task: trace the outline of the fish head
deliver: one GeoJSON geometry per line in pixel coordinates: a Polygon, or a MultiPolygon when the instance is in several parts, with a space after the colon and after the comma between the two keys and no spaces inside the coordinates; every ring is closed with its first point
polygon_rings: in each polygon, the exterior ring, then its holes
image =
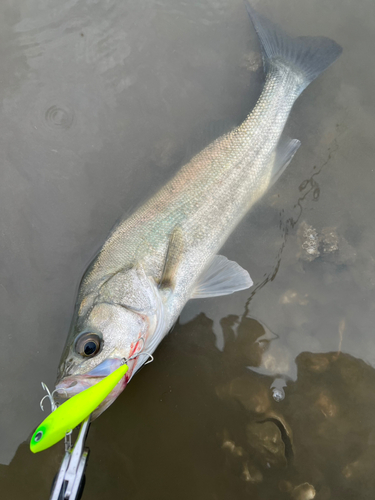
{"type": "Polygon", "coordinates": [[[104,411],[121,393],[134,373],[149,359],[149,347],[160,324],[160,309],[157,302],[157,289],[150,281],[141,283],[137,275],[138,271],[130,270],[115,275],[99,288],[97,292],[82,296],[77,304],[75,316],[61,360],[55,389],[56,399],[60,403],[97,383],[115,370],[125,361],[130,369],[94,413],[94,418],[104,411]]]}

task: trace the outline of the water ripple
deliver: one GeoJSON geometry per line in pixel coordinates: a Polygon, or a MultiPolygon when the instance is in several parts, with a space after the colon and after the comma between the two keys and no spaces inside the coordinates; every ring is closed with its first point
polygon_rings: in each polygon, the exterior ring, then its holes
{"type": "Polygon", "coordinates": [[[75,115],[73,111],[69,108],[55,105],[52,105],[46,110],[45,115],[45,119],[49,127],[53,129],[61,129],[68,130],[73,124],[75,120],[75,115]]]}

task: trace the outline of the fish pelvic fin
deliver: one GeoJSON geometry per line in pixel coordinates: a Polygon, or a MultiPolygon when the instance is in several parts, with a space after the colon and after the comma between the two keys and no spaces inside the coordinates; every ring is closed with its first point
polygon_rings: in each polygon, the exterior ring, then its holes
{"type": "Polygon", "coordinates": [[[293,38],[286,34],[283,30],[261,15],[256,12],[247,0],[245,0],[246,8],[259,38],[262,48],[263,61],[266,72],[270,71],[274,67],[286,68],[300,77],[299,82],[298,89],[300,93],[339,57],[342,51],[342,47],[334,41],[326,37],[305,37],[307,36],[293,38]]]}

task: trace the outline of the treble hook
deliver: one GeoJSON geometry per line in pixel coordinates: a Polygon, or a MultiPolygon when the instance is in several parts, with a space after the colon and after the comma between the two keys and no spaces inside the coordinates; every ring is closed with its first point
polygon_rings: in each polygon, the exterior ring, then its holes
{"type": "Polygon", "coordinates": [[[144,364],[146,365],[154,361],[154,358],[152,354],[145,352],[144,354],[148,355],[149,357],[148,362],[147,360],[144,364]]]}
{"type": "Polygon", "coordinates": [[[51,406],[51,410],[52,412],[57,409],[57,406],[54,400],[53,396],[56,391],[56,389],[51,393],[50,391],[44,382],[41,382],[42,388],[48,393],[41,399],[40,403],[40,407],[42,411],[44,411],[43,402],[47,397],[50,401],[51,406]]]}

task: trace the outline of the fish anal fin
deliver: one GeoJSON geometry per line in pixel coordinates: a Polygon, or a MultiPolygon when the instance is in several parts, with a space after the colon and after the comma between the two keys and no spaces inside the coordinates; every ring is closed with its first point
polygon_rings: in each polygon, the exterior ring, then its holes
{"type": "Polygon", "coordinates": [[[273,164],[270,181],[270,185],[273,185],[279,178],[285,170],[290,163],[301,144],[300,140],[294,139],[281,139],[277,147],[273,157],[273,164]]]}
{"type": "Polygon", "coordinates": [[[225,257],[217,254],[202,274],[199,279],[195,287],[191,298],[203,298],[227,295],[251,287],[253,283],[248,272],[235,262],[229,260],[225,257]]]}

